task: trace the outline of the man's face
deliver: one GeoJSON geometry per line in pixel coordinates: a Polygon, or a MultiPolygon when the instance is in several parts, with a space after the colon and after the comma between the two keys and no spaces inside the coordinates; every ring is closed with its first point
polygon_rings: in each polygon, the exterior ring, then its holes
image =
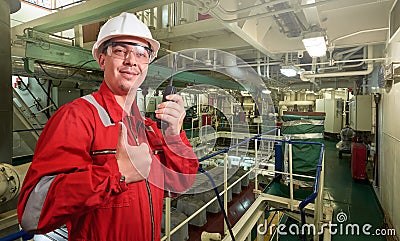
{"type": "Polygon", "coordinates": [[[149,62],[143,61],[143,54],[137,51],[145,49],[139,46],[149,47],[147,41],[140,38],[126,36],[122,37],[113,38],[105,53],[100,54],[99,61],[100,66],[104,71],[104,76],[106,84],[114,94],[123,96],[127,95],[131,88],[137,89],[142,83],[147,73],[148,63],[149,62]]]}

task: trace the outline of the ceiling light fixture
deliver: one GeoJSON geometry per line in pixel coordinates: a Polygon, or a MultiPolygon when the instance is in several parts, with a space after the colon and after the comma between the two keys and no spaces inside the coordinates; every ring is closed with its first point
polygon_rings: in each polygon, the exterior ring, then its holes
{"type": "Polygon", "coordinates": [[[307,51],[311,57],[321,57],[326,55],[327,48],[326,43],[325,36],[320,32],[312,32],[310,33],[306,33],[302,41],[307,51]]]}
{"type": "Polygon", "coordinates": [[[271,91],[267,89],[263,89],[262,92],[262,93],[267,94],[271,94],[271,91]]]}
{"type": "Polygon", "coordinates": [[[292,65],[287,65],[285,66],[281,66],[280,71],[280,73],[286,76],[287,77],[295,77],[297,74],[299,70],[299,68],[292,65]]]}

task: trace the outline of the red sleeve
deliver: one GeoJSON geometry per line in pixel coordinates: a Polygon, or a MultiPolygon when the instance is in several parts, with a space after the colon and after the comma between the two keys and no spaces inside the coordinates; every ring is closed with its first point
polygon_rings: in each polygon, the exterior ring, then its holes
{"type": "Polygon", "coordinates": [[[167,171],[165,173],[165,190],[170,191],[176,193],[180,193],[184,192],[189,189],[195,180],[199,164],[197,157],[193,151],[193,149],[183,130],[179,135],[173,136],[163,137],[163,145],[164,157],[163,164],[167,167],[167,171]]]}
{"type": "Polygon", "coordinates": [[[24,230],[34,232],[47,232],[55,229],[66,223],[71,216],[84,213],[90,211],[109,197],[127,189],[126,184],[119,182],[121,176],[120,172],[111,171],[110,162],[106,162],[102,165],[95,165],[90,155],[90,151],[94,136],[94,115],[90,109],[86,110],[74,102],[59,109],[51,118],[46,125],[44,130],[40,137],[36,147],[33,160],[23,183],[17,209],[18,213],[18,218],[24,230]]]}

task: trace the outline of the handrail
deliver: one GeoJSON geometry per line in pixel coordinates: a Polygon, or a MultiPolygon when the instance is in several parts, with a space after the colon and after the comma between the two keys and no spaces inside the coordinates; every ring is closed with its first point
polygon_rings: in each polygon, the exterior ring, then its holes
{"type": "MultiPolygon", "coordinates": [[[[302,224],[306,224],[306,219],[304,209],[307,205],[315,200],[318,194],[318,189],[319,189],[321,173],[322,169],[322,165],[324,148],[324,144],[319,142],[305,142],[301,141],[281,140],[274,140],[278,142],[283,142],[291,144],[303,144],[316,145],[320,145],[321,147],[318,163],[316,171],[315,179],[313,189],[313,193],[300,202],[299,207],[299,208],[301,215],[301,220],[302,224]]],[[[262,138],[258,138],[261,140],[271,140],[273,139],[262,138]]],[[[307,240],[306,239],[305,234],[303,234],[303,241],[307,240]]]]}
{"type": "MultiPolygon", "coordinates": [[[[199,171],[207,176],[211,182],[212,186],[217,198],[218,202],[219,205],[229,232],[232,240],[235,241],[235,238],[232,230],[231,225],[227,216],[218,191],[215,183],[211,175],[201,167],[198,168],[199,171]]],[[[272,132],[276,131],[277,127],[273,129],[264,133],[259,134],[252,137],[234,145],[223,149],[214,153],[199,159],[198,161],[201,162],[205,160],[209,159],[220,154],[228,152],[231,149],[239,146],[249,142],[252,140],[257,139],[259,136],[269,134],[272,132]]]]}
{"type": "Polygon", "coordinates": [[[208,159],[216,156],[220,154],[228,152],[231,149],[239,146],[256,139],[263,135],[266,135],[271,133],[277,130],[279,128],[275,128],[271,130],[264,133],[258,134],[241,142],[229,147],[223,149],[211,154],[206,156],[199,159],[197,160],[200,162],[201,162],[208,159]]]}
{"type": "MultiPolygon", "coordinates": [[[[203,206],[186,219],[176,226],[171,230],[170,231],[170,235],[174,234],[176,232],[192,219],[203,210],[205,209],[215,201],[217,201],[218,203],[217,197],[215,197],[210,200],[203,206]]],[[[251,173],[254,169],[252,169],[243,175],[237,180],[229,185],[227,189],[228,190],[232,189],[235,185],[251,173]]],[[[227,192],[224,190],[219,193],[219,196],[225,195],[227,192]]],[[[167,237],[165,234],[164,237],[161,238],[161,241],[163,241],[167,239],[167,237]]]]}
{"type": "MultiPolygon", "coordinates": [[[[320,145],[321,147],[319,159],[316,171],[316,175],[314,183],[313,192],[306,198],[300,202],[299,207],[301,214],[301,220],[304,225],[305,221],[305,215],[304,208],[310,203],[315,200],[318,194],[318,190],[320,185],[324,147],[324,143],[314,142],[308,142],[298,141],[284,140],[268,138],[263,138],[260,136],[266,135],[273,132],[279,128],[274,128],[274,129],[254,136],[232,146],[228,147],[204,157],[199,159],[199,162],[209,159],[223,153],[227,152],[231,149],[247,143],[252,140],[260,140],[273,141],[292,144],[299,144],[320,145]]],[[[235,240],[231,227],[225,212],[219,193],[217,189],[214,181],[207,171],[199,167],[199,171],[207,176],[210,180],[213,186],[214,192],[216,193],[217,199],[224,217],[226,223],[229,228],[229,232],[231,236],[232,240],[235,240]]],[[[33,236],[21,230],[21,231],[2,238],[0,238],[0,241],[9,241],[14,240],[20,238],[28,237],[32,238],[33,236]]],[[[303,234],[303,241],[305,237],[303,234]]]]}
{"type": "Polygon", "coordinates": [[[300,141],[282,140],[278,140],[266,138],[257,138],[260,140],[273,141],[285,143],[294,144],[303,144],[316,145],[320,145],[321,147],[319,159],[316,171],[316,175],[314,183],[313,192],[312,194],[311,194],[299,204],[299,206],[300,210],[304,208],[307,204],[311,203],[316,197],[318,193],[319,181],[320,177],[320,173],[322,169],[322,161],[323,157],[324,145],[323,143],[315,142],[304,142],[300,141]],[[312,196],[316,195],[315,196],[315,197],[312,196]]]}
{"type": "Polygon", "coordinates": [[[40,131],[44,129],[45,128],[33,128],[31,129],[24,129],[14,130],[11,132],[17,132],[15,133],[22,132],[27,132],[40,131]]]}
{"type": "MultiPolygon", "coordinates": [[[[310,195],[299,204],[299,208],[301,213],[301,221],[303,225],[306,223],[306,219],[304,209],[307,205],[313,201],[314,201],[318,194],[318,190],[320,181],[320,176],[322,169],[322,163],[324,147],[324,144],[320,143],[321,144],[321,148],[319,161],[316,172],[316,180],[315,178],[313,193],[310,195]]],[[[307,240],[306,239],[306,234],[303,234],[303,238],[302,236],[303,241],[307,240]]]]}
{"type": "MultiPolygon", "coordinates": [[[[36,103],[40,108],[41,111],[43,108],[44,107],[40,104],[39,100],[38,102],[35,96],[32,92],[24,82],[25,81],[21,81],[22,85],[24,85],[24,87],[28,92],[33,99],[34,99],[34,103],[36,103]]],[[[48,120],[51,117],[45,113],[45,114],[48,120]]],[[[18,75],[17,76],[19,79],[23,79],[18,75]]],[[[38,109],[39,111],[39,108],[38,109]]]]}

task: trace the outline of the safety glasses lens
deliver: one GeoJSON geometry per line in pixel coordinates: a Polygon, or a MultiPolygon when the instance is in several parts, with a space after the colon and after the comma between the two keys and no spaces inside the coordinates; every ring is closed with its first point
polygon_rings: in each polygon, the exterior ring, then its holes
{"type": "Polygon", "coordinates": [[[117,42],[113,42],[108,48],[108,52],[110,56],[121,59],[126,60],[129,56],[133,55],[138,63],[148,63],[151,58],[152,50],[149,48],[136,43],[117,42]]]}

